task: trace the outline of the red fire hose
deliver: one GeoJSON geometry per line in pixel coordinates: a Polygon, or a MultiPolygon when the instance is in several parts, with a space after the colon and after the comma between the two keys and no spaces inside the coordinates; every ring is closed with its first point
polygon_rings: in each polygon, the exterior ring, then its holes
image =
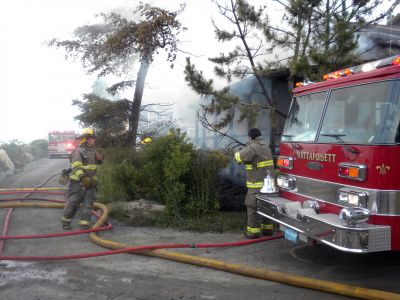
{"type": "MultiPolygon", "coordinates": [[[[171,260],[215,269],[260,279],[278,282],[295,286],[357,298],[368,299],[379,299],[386,300],[399,299],[399,294],[365,288],[329,281],[319,280],[314,278],[310,278],[242,265],[229,263],[213,259],[172,252],[158,249],[191,248],[226,247],[239,246],[280,238],[282,234],[258,239],[227,243],[199,244],[171,244],[157,245],[129,246],[109,240],[105,240],[98,237],[94,231],[103,227],[108,215],[107,207],[96,202],[94,206],[103,210],[103,214],[92,228],[86,231],[78,231],[82,233],[90,232],[89,237],[97,244],[114,250],[92,253],[74,254],[58,256],[0,256],[0,260],[59,260],[85,258],[125,253],[135,253],[143,255],[152,256],[171,260]]],[[[56,200],[45,200],[54,203],[45,203],[41,202],[31,203],[4,203],[0,203],[0,208],[11,207],[32,207],[55,208],[62,208],[63,204],[56,200]]],[[[64,233],[58,234],[47,234],[39,236],[42,238],[52,235],[60,236],[64,233]]],[[[3,238],[7,233],[6,228],[3,228],[3,238]]],[[[38,238],[38,236],[24,236],[27,238],[38,238]]],[[[6,215],[7,223],[7,228],[10,217],[6,215]]]]}
{"type": "MultiPolygon", "coordinates": [[[[215,243],[209,244],[205,243],[195,244],[191,243],[179,244],[163,244],[128,247],[121,249],[90,253],[75,254],[58,256],[3,256],[0,250],[0,260],[61,260],[86,258],[110,255],[142,251],[146,250],[165,249],[188,248],[209,248],[241,246],[281,238],[282,234],[276,234],[278,235],[256,239],[224,243],[215,243]]],[[[59,233],[54,233],[31,235],[17,235],[11,236],[7,235],[8,225],[11,214],[10,212],[5,219],[3,227],[3,232],[0,237],[0,241],[11,239],[25,239],[48,238],[57,237],[80,234],[89,233],[106,230],[113,226],[109,223],[108,225],[84,230],[71,231],[59,233]]],[[[56,203],[59,203],[58,207],[62,207],[64,202],[63,200],[48,199],[41,198],[40,200],[54,203],[53,207],[57,207],[56,203]]],[[[49,194],[44,190],[37,190],[33,189],[27,191],[30,193],[49,194]]],[[[32,199],[20,198],[14,199],[4,199],[2,200],[12,201],[30,200],[32,199]]],[[[2,194],[12,194],[16,191],[3,191],[2,194]]],[[[28,207],[31,205],[24,203],[23,207],[28,207]]],[[[62,194],[62,193],[51,192],[51,193],[62,194]]],[[[2,204],[3,207],[8,205],[7,204],[2,204]]],[[[41,203],[34,203],[33,206],[41,203]]],[[[97,214],[96,218],[100,218],[97,214]]],[[[14,205],[8,204],[12,207],[14,205]]],[[[26,194],[27,190],[24,191],[26,194]]]]}

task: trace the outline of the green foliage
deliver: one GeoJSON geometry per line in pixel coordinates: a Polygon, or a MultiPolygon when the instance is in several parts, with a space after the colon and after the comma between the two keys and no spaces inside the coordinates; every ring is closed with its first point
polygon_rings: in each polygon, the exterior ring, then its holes
{"type": "Polygon", "coordinates": [[[106,162],[112,164],[119,164],[123,162],[126,162],[131,165],[136,166],[138,165],[140,160],[142,159],[141,156],[141,152],[137,152],[136,150],[131,147],[106,147],[108,148],[97,147],[98,149],[102,154],[105,161],[106,162]]]}
{"type": "Polygon", "coordinates": [[[126,201],[130,199],[132,195],[132,190],[130,186],[130,182],[132,175],[134,171],[133,167],[126,163],[123,162],[119,164],[115,164],[105,163],[99,167],[97,177],[98,177],[99,189],[98,200],[102,203],[107,203],[117,201],[126,201]]]}
{"type": "MultiPolygon", "coordinates": [[[[316,48],[310,48],[310,57],[313,62],[320,66],[317,73],[317,78],[322,78],[323,74],[348,66],[359,64],[359,58],[355,50],[358,44],[355,35],[355,26],[342,19],[335,21],[332,25],[332,34],[329,38],[334,39],[335,43],[329,43],[323,52],[316,48]]],[[[298,74],[303,76],[308,74],[298,74]]],[[[301,64],[300,60],[297,64],[301,64]]]]}
{"type": "MultiPolygon", "coordinates": [[[[136,77],[134,98],[130,107],[128,140],[132,145],[136,142],[141,104],[147,71],[155,56],[161,48],[167,52],[167,61],[173,66],[178,48],[178,35],[184,29],[178,19],[178,15],[185,8],[181,5],[181,10],[171,12],[165,9],[151,6],[147,4],[141,4],[132,11],[135,18],[130,20],[117,13],[101,14],[104,23],[78,27],[74,32],[76,39],[60,41],[54,39],[48,42],[49,46],[64,48],[68,56],[80,57],[82,64],[89,73],[97,73],[99,77],[109,74],[119,75],[132,71],[132,61],[139,61],[140,67],[136,77]]],[[[132,85],[133,81],[123,81],[111,87],[110,92],[114,93],[118,88],[132,85]]],[[[117,126],[123,126],[126,122],[126,118],[123,122],[116,123],[117,126]]],[[[105,103],[108,107],[111,103],[105,103]]],[[[126,102],[121,104],[125,107],[126,102]]],[[[115,119],[116,116],[109,116],[115,119]]]]}
{"type": "Polygon", "coordinates": [[[396,14],[396,15],[389,19],[388,18],[387,25],[400,26],[400,14],[396,14]]]}
{"type": "Polygon", "coordinates": [[[217,197],[217,191],[219,183],[219,172],[229,164],[229,157],[220,151],[210,151],[198,150],[194,158],[191,163],[190,168],[189,186],[190,200],[186,208],[187,214],[191,216],[213,215],[217,211],[219,210],[219,203],[217,197]]]}
{"type": "Polygon", "coordinates": [[[126,201],[134,199],[147,193],[146,186],[146,180],[142,170],[143,166],[142,156],[142,152],[138,152],[129,147],[112,147],[114,148],[98,149],[102,154],[104,158],[104,164],[99,167],[98,171],[99,193],[99,201],[103,203],[126,201]]]}
{"type": "Polygon", "coordinates": [[[41,139],[37,139],[39,140],[35,140],[29,144],[25,144],[16,140],[11,141],[11,142],[0,145],[0,148],[5,150],[7,154],[11,160],[14,164],[15,168],[18,169],[22,168],[34,160],[45,157],[47,157],[48,141],[41,139]]]}
{"type": "Polygon", "coordinates": [[[100,97],[94,94],[83,94],[84,101],[73,100],[73,105],[77,106],[81,110],[81,114],[75,117],[80,123],[86,126],[91,125],[103,131],[116,134],[123,132],[125,130],[128,120],[131,101],[125,99],[113,101],[100,97]]]}
{"type": "Polygon", "coordinates": [[[123,141],[124,137],[126,142],[126,128],[128,124],[128,120],[130,115],[131,101],[125,99],[113,101],[108,99],[103,98],[92,93],[90,94],[84,94],[83,97],[84,101],[73,100],[73,104],[79,108],[81,112],[75,119],[79,121],[84,127],[95,127],[98,135],[98,141],[100,146],[107,141],[113,144],[119,143],[123,141]]]}
{"type": "MultiPolygon", "coordinates": [[[[265,99],[255,99],[251,96],[241,98],[231,94],[228,87],[221,90],[215,89],[213,81],[205,78],[202,72],[197,70],[187,57],[185,72],[185,81],[194,91],[205,98],[207,102],[201,106],[200,120],[205,127],[214,131],[237,142],[235,138],[230,135],[227,125],[236,119],[240,122],[246,122],[248,127],[253,126],[260,112],[271,110],[271,119],[277,116],[286,117],[285,113],[281,112],[267,87],[263,82],[263,75],[265,71],[265,64],[257,64],[257,60],[271,52],[271,48],[268,48],[262,36],[261,27],[265,6],[256,9],[245,0],[236,0],[226,2],[216,1],[218,11],[225,20],[224,28],[219,27],[213,22],[217,41],[228,42],[233,46],[227,53],[221,53],[216,57],[209,58],[215,65],[214,72],[216,76],[224,79],[229,83],[234,79],[242,79],[251,75],[255,77],[259,94],[265,99]],[[209,121],[213,116],[218,116],[213,121],[209,121]],[[220,129],[224,129],[223,134],[220,129]]],[[[272,131],[276,131],[276,122],[271,122],[272,131]]]]}
{"type": "Polygon", "coordinates": [[[387,0],[333,1],[308,0],[287,0],[278,2],[285,11],[281,24],[272,25],[265,21],[263,25],[266,39],[275,45],[290,51],[292,56],[288,60],[292,78],[296,77],[321,78],[321,75],[347,66],[357,64],[358,55],[355,51],[357,47],[357,33],[367,25],[375,23],[389,15],[398,4],[399,0],[387,0]],[[388,8],[377,14],[378,8],[381,8],[384,2],[389,4],[388,8]],[[312,65],[318,66],[318,70],[311,68],[312,65]]]}
{"type": "MultiPolygon", "coordinates": [[[[104,90],[96,88],[96,92],[83,95],[83,100],[73,100],[73,105],[77,106],[81,112],[74,120],[78,120],[83,127],[96,128],[97,142],[98,147],[110,148],[111,147],[121,147],[123,148],[128,146],[128,137],[129,133],[126,130],[129,122],[130,112],[132,102],[126,99],[112,100],[98,96],[97,93],[103,94],[104,90]]],[[[168,130],[172,125],[173,121],[161,121],[150,124],[146,123],[145,133],[143,127],[144,120],[140,125],[141,136],[151,137],[159,135],[168,130]]],[[[153,103],[141,106],[140,111],[150,111],[162,115],[167,115],[170,104],[161,104],[153,103]]],[[[111,96],[106,94],[106,97],[111,96]]]]}
{"type": "Polygon", "coordinates": [[[34,159],[38,159],[40,158],[47,157],[48,153],[48,141],[43,139],[33,140],[29,145],[29,149],[28,151],[33,155],[34,159]]]}
{"type": "Polygon", "coordinates": [[[1,148],[5,150],[12,162],[13,162],[16,169],[22,168],[31,161],[31,160],[27,154],[23,149],[27,146],[26,145],[17,141],[13,141],[9,143],[1,145],[1,148]]]}
{"type": "Polygon", "coordinates": [[[152,143],[144,145],[142,149],[136,151],[123,149],[111,149],[103,151],[106,163],[99,168],[99,178],[100,200],[105,203],[112,201],[123,201],[144,198],[156,201],[166,205],[166,212],[169,217],[177,220],[192,217],[215,214],[219,208],[217,197],[218,174],[227,164],[229,160],[225,154],[217,151],[207,152],[195,149],[193,145],[180,130],[171,130],[169,134],[154,139],[152,143]]]}
{"type": "Polygon", "coordinates": [[[187,198],[185,194],[186,188],[184,181],[184,176],[188,174],[189,164],[195,153],[194,145],[189,142],[184,134],[176,130],[156,140],[152,143],[145,147],[144,152],[145,159],[144,170],[152,180],[149,182],[150,194],[153,199],[166,205],[170,214],[180,218],[183,212],[187,198]]]}
{"type": "Polygon", "coordinates": [[[218,211],[219,207],[217,198],[218,174],[227,164],[228,160],[226,156],[220,152],[207,152],[195,149],[193,144],[189,142],[184,134],[178,131],[172,131],[167,135],[156,140],[145,149],[145,171],[149,173],[150,182],[153,183],[152,196],[156,199],[165,204],[169,215],[177,219],[205,215],[211,215],[218,211]]]}

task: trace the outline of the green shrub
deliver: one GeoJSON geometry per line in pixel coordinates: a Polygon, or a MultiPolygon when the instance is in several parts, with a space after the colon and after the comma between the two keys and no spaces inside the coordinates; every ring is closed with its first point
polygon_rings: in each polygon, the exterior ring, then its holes
{"type": "Polygon", "coordinates": [[[47,157],[48,153],[48,141],[43,139],[33,140],[29,145],[28,152],[32,154],[34,158],[35,159],[44,158],[42,157],[47,157]]]}
{"type": "Polygon", "coordinates": [[[180,130],[171,130],[170,133],[155,140],[144,148],[144,156],[145,160],[144,169],[149,179],[148,186],[150,195],[153,199],[166,205],[167,212],[173,216],[179,218],[184,216],[186,204],[188,200],[187,189],[184,179],[188,174],[190,167],[190,163],[195,154],[195,147],[180,130]]]}
{"type": "Polygon", "coordinates": [[[130,185],[131,180],[135,171],[131,165],[127,163],[123,162],[119,164],[114,164],[106,162],[98,168],[98,174],[97,174],[99,186],[99,191],[98,200],[103,203],[106,203],[118,201],[126,201],[131,199],[134,194],[132,187],[130,185]]]}
{"type": "Polygon", "coordinates": [[[11,142],[6,144],[1,144],[1,148],[5,150],[7,154],[14,164],[16,169],[18,169],[22,168],[32,160],[27,156],[26,151],[24,148],[26,145],[18,141],[15,140],[11,142]]]}
{"type": "Polygon", "coordinates": [[[224,153],[217,151],[213,151],[209,152],[195,149],[194,145],[178,129],[163,137],[156,139],[154,142],[144,149],[145,165],[145,169],[148,174],[151,198],[157,200],[166,205],[167,213],[171,216],[177,218],[183,218],[207,215],[211,215],[218,211],[219,206],[217,199],[218,174],[227,164],[229,160],[224,153]]]}
{"type": "Polygon", "coordinates": [[[217,198],[218,174],[227,164],[229,160],[224,153],[217,151],[210,152],[199,150],[192,144],[180,130],[171,130],[169,134],[154,139],[152,143],[144,145],[142,149],[131,150],[123,148],[104,150],[105,164],[99,168],[99,198],[103,203],[131,200],[142,198],[153,200],[166,205],[166,215],[176,220],[215,214],[219,208],[219,203],[217,198]]]}
{"type": "Polygon", "coordinates": [[[228,164],[229,160],[221,151],[210,151],[198,150],[190,166],[190,176],[188,177],[190,180],[188,185],[190,194],[190,200],[186,208],[187,215],[194,216],[211,215],[219,210],[219,203],[217,197],[217,190],[219,183],[219,172],[228,164]]]}
{"type": "Polygon", "coordinates": [[[43,157],[47,157],[47,153],[48,143],[45,139],[40,139],[32,142],[28,145],[18,141],[14,140],[9,143],[4,144],[0,145],[0,148],[4,149],[9,157],[12,161],[17,169],[22,168],[33,160],[35,160],[43,157]]]}
{"type": "Polygon", "coordinates": [[[97,147],[97,149],[102,155],[104,159],[104,161],[108,163],[119,164],[123,162],[127,162],[129,164],[136,165],[136,162],[141,159],[141,152],[137,152],[134,148],[130,147],[119,147],[105,148],[101,148],[97,147]]]}

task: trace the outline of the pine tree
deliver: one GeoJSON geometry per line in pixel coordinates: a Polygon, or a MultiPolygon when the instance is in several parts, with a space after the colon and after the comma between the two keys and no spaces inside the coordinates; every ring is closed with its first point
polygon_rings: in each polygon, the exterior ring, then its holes
{"type": "Polygon", "coordinates": [[[277,0],[285,10],[281,26],[272,26],[266,22],[264,25],[266,38],[276,46],[280,47],[289,52],[288,63],[291,73],[291,78],[300,77],[321,78],[323,74],[357,63],[359,57],[356,51],[357,45],[357,32],[369,25],[381,20],[390,15],[394,8],[399,4],[399,0],[356,0],[352,1],[340,0],[277,0]],[[389,8],[377,14],[382,4],[390,2],[389,8]]]}
{"type": "MultiPolygon", "coordinates": [[[[99,77],[109,74],[119,75],[124,72],[130,72],[134,61],[139,61],[140,64],[135,83],[135,91],[129,117],[129,132],[128,139],[133,145],[136,141],[139,121],[141,102],[148,69],[159,49],[164,49],[167,53],[167,59],[173,67],[177,51],[178,35],[184,29],[177,18],[183,7],[179,11],[173,12],[146,4],[140,4],[134,11],[135,17],[139,15],[140,21],[129,20],[116,13],[102,14],[104,22],[100,24],[81,26],[74,31],[76,39],[63,41],[51,40],[48,45],[64,48],[71,57],[80,56],[82,64],[86,69],[88,73],[97,73],[99,77]]],[[[127,86],[126,82],[121,82],[120,86],[127,86]]],[[[115,88],[119,88],[118,83],[115,88]]]]}
{"type": "MultiPolygon", "coordinates": [[[[276,103],[263,83],[264,66],[258,62],[264,55],[271,52],[263,40],[260,28],[262,18],[264,11],[263,7],[257,9],[244,0],[230,0],[226,4],[216,3],[219,12],[230,28],[223,29],[213,23],[217,40],[221,42],[237,43],[229,53],[221,53],[216,57],[208,59],[215,64],[215,74],[229,83],[234,79],[242,79],[251,75],[255,77],[264,99],[262,103],[253,99],[242,99],[230,93],[229,85],[222,89],[216,89],[213,80],[204,78],[202,71],[197,70],[188,57],[185,69],[185,79],[190,87],[200,95],[206,96],[210,99],[209,103],[202,104],[199,113],[200,121],[208,128],[230,138],[236,142],[240,143],[225,130],[221,130],[234,120],[235,114],[239,113],[239,122],[246,121],[249,127],[253,127],[260,110],[270,110],[272,132],[276,132],[276,125],[275,118],[278,116],[286,118],[285,114],[278,109],[276,103]],[[214,114],[219,116],[218,122],[210,122],[209,117],[214,114]]],[[[275,149],[272,141],[271,148],[275,149]]]]}

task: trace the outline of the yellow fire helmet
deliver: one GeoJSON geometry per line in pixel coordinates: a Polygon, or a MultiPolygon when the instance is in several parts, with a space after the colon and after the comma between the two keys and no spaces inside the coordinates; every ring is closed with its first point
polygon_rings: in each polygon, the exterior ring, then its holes
{"type": "Polygon", "coordinates": [[[80,144],[85,143],[88,137],[92,137],[94,138],[96,137],[94,129],[90,128],[84,128],[80,136],[80,142],[79,142],[80,144]]]}
{"type": "Polygon", "coordinates": [[[152,139],[149,137],[147,137],[145,138],[141,141],[142,146],[143,145],[148,144],[152,142],[152,139]]]}

